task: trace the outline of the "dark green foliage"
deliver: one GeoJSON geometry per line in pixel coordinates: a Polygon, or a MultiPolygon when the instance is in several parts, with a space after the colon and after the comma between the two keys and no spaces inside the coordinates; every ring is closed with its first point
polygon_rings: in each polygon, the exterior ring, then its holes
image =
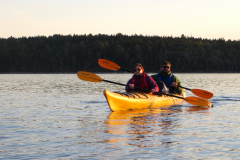
{"type": "Polygon", "coordinates": [[[119,33],[115,35],[91,35],[55,35],[47,37],[43,36],[18,38],[10,37],[7,39],[0,39],[0,73],[19,72],[28,72],[35,73],[44,72],[48,73],[67,72],[87,71],[94,72],[110,72],[109,70],[102,68],[98,65],[98,59],[100,58],[109,60],[115,62],[123,68],[131,69],[134,64],[140,62],[144,67],[146,72],[159,72],[159,67],[161,62],[166,60],[172,62],[172,72],[240,72],[240,41],[226,41],[223,39],[213,40],[189,37],[182,35],[179,37],[164,37],[154,36],[132,35],[130,36],[119,33]]]}

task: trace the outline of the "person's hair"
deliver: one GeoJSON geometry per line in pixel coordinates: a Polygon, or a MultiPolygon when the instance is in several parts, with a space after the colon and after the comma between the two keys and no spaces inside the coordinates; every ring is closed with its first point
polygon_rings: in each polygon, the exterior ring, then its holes
{"type": "Polygon", "coordinates": [[[132,71],[132,73],[134,73],[135,67],[138,66],[142,69],[142,72],[144,72],[144,69],[142,65],[140,64],[142,63],[137,63],[133,66],[132,71]]]}
{"type": "Polygon", "coordinates": [[[164,61],[160,67],[162,68],[163,65],[169,65],[171,68],[171,63],[167,61],[164,61]]]}

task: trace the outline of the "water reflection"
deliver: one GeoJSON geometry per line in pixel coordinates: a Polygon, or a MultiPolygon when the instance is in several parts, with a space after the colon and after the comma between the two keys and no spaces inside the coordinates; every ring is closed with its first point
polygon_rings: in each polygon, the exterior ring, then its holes
{"type": "Polygon", "coordinates": [[[209,107],[201,107],[195,106],[191,106],[186,109],[188,112],[193,112],[200,111],[209,110],[209,107]]]}
{"type": "Polygon", "coordinates": [[[112,143],[116,145],[119,143],[124,143],[121,145],[134,145],[140,147],[149,147],[159,145],[165,145],[163,144],[169,145],[173,141],[164,139],[160,142],[156,143],[155,136],[166,136],[174,134],[170,131],[175,127],[172,124],[174,120],[169,116],[178,112],[181,112],[181,110],[173,109],[169,108],[149,109],[134,110],[126,111],[121,111],[111,112],[106,122],[108,128],[106,133],[112,133],[112,135],[107,142],[112,143]]]}

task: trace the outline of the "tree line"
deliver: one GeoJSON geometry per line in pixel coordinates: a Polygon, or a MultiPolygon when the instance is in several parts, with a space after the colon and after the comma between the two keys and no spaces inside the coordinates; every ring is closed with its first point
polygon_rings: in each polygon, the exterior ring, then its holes
{"type": "Polygon", "coordinates": [[[2,38],[0,40],[0,72],[3,73],[25,72],[34,73],[56,73],[71,72],[75,73],[80,70],[94,72],[108,72],[110,71],[102,68],[98,65],[98,58],[106,59],[115,62],[123,68],[131,69],[134,64],[140,62],[144,67],[146,72],[158,72],[160,65],[163,61],[169,61],[172,65],[172,72],[240,72],[240,41],[226,41],[222,38],[218,39],[207,39],[188,37],[182,34],[180,37],[162,36],[124,35],[119,33],[115,35],[107,35],[103,34],[93,35],[63,35],[57,34],[50,36],[23,37],[19,38],[10,37],[6,39],[2,38]]]}

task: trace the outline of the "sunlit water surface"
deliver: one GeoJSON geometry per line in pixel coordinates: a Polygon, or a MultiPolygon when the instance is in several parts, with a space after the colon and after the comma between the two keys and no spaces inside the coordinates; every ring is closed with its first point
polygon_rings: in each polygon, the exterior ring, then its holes
{"type": "MultiPolygon", "coordinates": [[[[106,100],[102,93],[105,88],[111,91],[124,91],[124,87],[104,82],[94,83],[79,80],[76,74],[0,74],[0,159],[115,159],[208,159],[240,159],[240,74],[175,74],[181,81],[183,87],[202,89],[215,93],[211,101],[215,106],[212,108],[203,108],[192,106],[186,102],[185,104],[168,108],[161,108],[116,112],[112,112],[109,108],[106,100]]],[[[101,78],[125,84],[132,74],[98,74],[101,78]]],[[[194,96],[190,91],[186,91],[187,96],[194,96]]]]}

